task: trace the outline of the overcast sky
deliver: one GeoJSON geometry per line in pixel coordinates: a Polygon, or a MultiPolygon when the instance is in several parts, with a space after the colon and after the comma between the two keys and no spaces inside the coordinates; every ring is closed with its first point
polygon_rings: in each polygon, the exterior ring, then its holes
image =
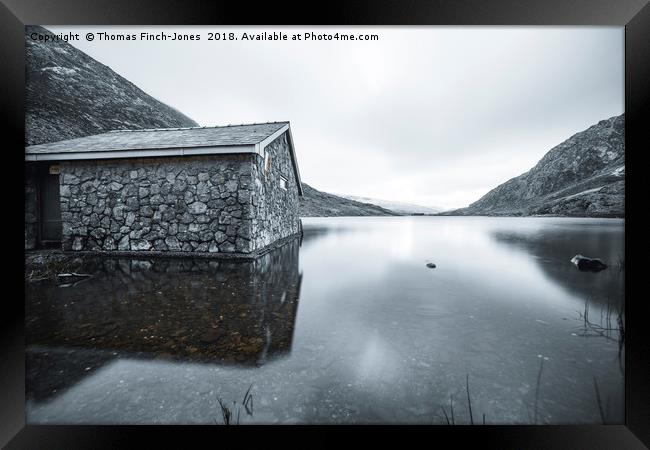
{"type": "Polygon", "coordinates": [[[619,27],[184,27],[45,27],[56,33],[71,31],[81,33],[82,41],[70,43],[122,75],[149,94],[183,112],[203,126],[290,120],[302,181],[324,191],[450,208],[468,205],[499,184],[530,169],[552,147],[594,123],[624,112],[624,30],[619,27]],[[311,31],[316,33],[377,34],[379,41],[209,41],[206,34],[212,31],[237,33],[284,32],[289,35],[311,31]],[[131,34],[139,32],[201,34],[201,41],[86,41],[83,37],[88,31],[131,34]]]}

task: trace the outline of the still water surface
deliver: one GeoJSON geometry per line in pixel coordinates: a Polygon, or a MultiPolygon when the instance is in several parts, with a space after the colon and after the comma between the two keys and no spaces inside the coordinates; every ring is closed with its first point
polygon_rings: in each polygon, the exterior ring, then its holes
{"type": "Polygon", "coordinates": [[[623,357],[616,329],[599,336],[600,327],[617,329],[616,316],[623,302],[624,272],[617,265],[623,258],[624,221],[613,219],[436,217],[381,217],[373,218],[303,218],[304,237],[252,262],[163,259],[99,259],[84,261],[81,267],[94,277],[67,286],[51,281],[27,284],[27,419],[29,423],[213,423],[223,421],[218,398],[240,413],[240,423],[445,423],[453,399],[455,424],[469,423],[468,386],[474,421],[499,424],[548,423],[557,424],[623,422],[623,357]],[[576,253],[603,259],[611,267],[599,273],[580,272],[569,261],[576,253]],[[588,301],[592,327],[586,331],[581,316],[588,301]],[[250,386],[248,410],[240,405],[250,386]]]}

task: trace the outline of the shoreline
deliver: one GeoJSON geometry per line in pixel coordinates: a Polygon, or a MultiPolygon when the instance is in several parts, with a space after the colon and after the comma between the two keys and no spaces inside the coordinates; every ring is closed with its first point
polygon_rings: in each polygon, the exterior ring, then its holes
{"type": "Polygon", "coordinates": [[[477,214],[473,215],[451,214],[403,214],[401,215],[388,216],[386,215],[354,215],[326,216],[298,216],[302,219],[321,218],[362,218],[366,217],[371,218],[385,217],[389,218],[402,217],[475,217],[498,218],[561,218],[584,219],[615,219],[624,220],[626,216],[573,216],[551,215],[483,215],[477,214]]]}

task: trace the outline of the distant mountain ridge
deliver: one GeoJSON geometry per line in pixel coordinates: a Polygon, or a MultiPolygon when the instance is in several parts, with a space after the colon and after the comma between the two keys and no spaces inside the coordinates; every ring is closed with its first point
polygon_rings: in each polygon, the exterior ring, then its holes
{"type": "Polygon", "coordinates": [[[133,129],[199,126],[196,122],[175,109],[150,96],[111,69],[64,41],[45,42],[30,39],[31,32],[53,34],[40,26],[25,26],[26,74],[25,121],[26,127],[25,145],[31,145],[80,137],[118,129],[133,129]]]}
{"type": "Polygon", "coordinates": [[[303,217],[319,217],[342,216],[397,216],[399,214],[376,205],[355,201],[339,196],[319,191],[315,189],[303,182],[303,197],[299,198],[299,215],[303,217]]]}
{"type": "Polygon", "coordinates": [[[596,217],[624,217],[625,173],[625,153],[624,130],[625,119],[624,114],[601,121],[585,130],[574,135],[552,149],[529,171],[498,186],[467,207],[444,213],[446,215],[513,215],[517,216],[546,215],[596,217]]]}
{"type": "Polygon", "coordinates": [[[341,197],[360,202],[373,204],[397,213],[400,214],[436,214],[442,212],[443,208],[433,208],[404,202],[384,200],[366,197],[344,195],[340,195],[341,197]]]}

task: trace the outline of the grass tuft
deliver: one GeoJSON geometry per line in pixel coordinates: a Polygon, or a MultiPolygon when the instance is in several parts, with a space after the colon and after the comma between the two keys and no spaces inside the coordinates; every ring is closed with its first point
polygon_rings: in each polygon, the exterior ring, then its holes
{"type": "MultiPolygon", "coordinates": [[[[223,425],[230,425],[234,424],[239,425],[241,417],[241,407],[243,406],[248,416],[253,416],[253,398],[251,391],[253,384],[251,384],[247,390],[240,405],[235,401],[232,402],[232,407],[225,403],[221,398],[217,398],[221,411],[223,425]],[[236,420],[233,422],[236,413],[236,420]]],[[[216,420],[215,424],[219,424],[216,420]]]]}

